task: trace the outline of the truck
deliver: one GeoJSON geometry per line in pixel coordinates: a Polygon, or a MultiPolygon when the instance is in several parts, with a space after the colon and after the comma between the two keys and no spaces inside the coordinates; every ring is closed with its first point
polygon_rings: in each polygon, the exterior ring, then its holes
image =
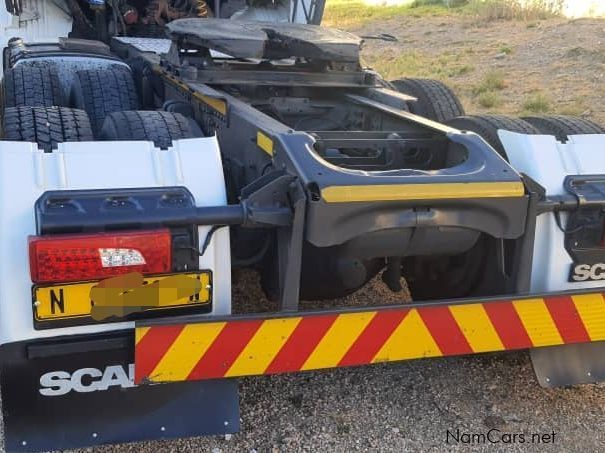
{"type": "Polygon", "coordinates": [[[529,350],[539,384],[549,388],[604,380],[605,302],[602,295],[605,275],[605,129],[587,119],[558,116],[511,117],[466,114],[456,95],[440,81],[421,79],[386,80],[360,62],[361,37],[319,26],[325,3],[319,0],[268,2],[143,2],[67,0],[63,2],[9,2],[1,20],[4,37],[0,153],[0,378],[6,451],[41,451],[152,439],[235,433],[240,428],[237,377],[286,373],[434,357],[529,350]],[[232,291],[232,269],[250,269],[259,279],[267,299],[255,308],[241,305],[232,291]],[[359,299],[355,307],[338,302],[369,284],[386,285],[396,302],[359,299]],[[302,301],[332,300],[330,308],[308,310],[302,301]]]}

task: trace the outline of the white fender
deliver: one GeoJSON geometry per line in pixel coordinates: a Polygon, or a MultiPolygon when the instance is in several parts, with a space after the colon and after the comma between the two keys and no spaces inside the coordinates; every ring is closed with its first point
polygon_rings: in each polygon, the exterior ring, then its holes
{"type": "MultiPolygon", "coordinates": [[[[36,338],[80,334],[131,328],[133,323],[116,323],[43,330],[34,330],[27,238],[35,234],[34,203],[47,190],[62,190],[182,186],[188,188],[195,198],[197,206],[218,206],[226,204],[226,191],[218,142],[215,137],[176,140],[168,151],[155,148],[151,142],[84,142],[59,144],[58,149],[50,153],[45,153],[32,143],[0,141],[0,344],[36,338]]],[[[200,260],[200,268],[212,270],[213,276],[213,309],[210,315],[228,315],[231,309],[231,273],[229,233],[227,228],[221,228],[214,234],[208,248],[200,260]]],[[[200,248],[210,228],[199,227],[200,248]]]]}
{"type": "MultiPolygon", "coordinates": [[[[562,195],[566,193],[563,184],[566,175],[605,174],[605,135],[579,135],[570,137],[567,143],[558,142],[553,136],[519,134],[506,131],[499,131],[499,135],[511,164],[518,172],[525,173],[544,187],[548,195],[562,195]]],[[[564,247],[564,234],[557,225],[554,214],[550,213],[538,216],[537,223],[531,281],[531,292],[537,293],[598,287],[605,286],[605,281],[569,282],[568,279],[573,262],[564,247]]],[[[563,226],[566,222],[566,216],[561,214],[563,226]]]]}

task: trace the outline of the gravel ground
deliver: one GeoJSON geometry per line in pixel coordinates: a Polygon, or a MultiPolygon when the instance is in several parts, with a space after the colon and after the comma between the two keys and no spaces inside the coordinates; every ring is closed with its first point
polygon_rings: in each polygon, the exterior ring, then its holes
{"type": "Polygon", "coordinates": [[[240,383],[242,432],[229,438],[214,437],[140,443],[81,450],[88,451],[124,453],[129,452],[278,452],[301,451],[315,452],[382,451],[503,451],[594,452],[605,451],[605,436],[602,425],[605,414],[605,386],[589,385],[568,389],[545,390],[536,385],[527,353],[514,353],[460,358],[438,359],[274,377],[242,379],[240,383]],[[447,432],[485,433],[491,428],[497,428],[503,433],[547,434],[555,431],[554,444],[456,444],[452,439],[447,443],[447,432]]]}
{"type": "Polygon", "coordinates": [[[314,452],[383,451],[535,451],[562,452],[579,451],[592,452],[605,451],[605,435],[602,425],[605,414],[605,386],[588,385],[569,389],[545,390],[536,385],[527,353],[482,356],[418,361],[369,367],[263,378],[245,378],[240,383],[242,432],[230,438],[216,437],[110,446],[94,450],[101,452],[201,451],[206,452],[279,452],[302,451],[314,452]],[[548,434],[555,432],[553,444],[457,444],[451,439],[447,442],[447,432],[486,433],[491,427],[507,433],[548,434]]]}

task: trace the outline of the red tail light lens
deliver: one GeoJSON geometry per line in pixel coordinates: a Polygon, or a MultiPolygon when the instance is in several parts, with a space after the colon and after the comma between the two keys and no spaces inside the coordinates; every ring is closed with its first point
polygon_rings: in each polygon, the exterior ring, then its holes
{"type": "Polygon", "coordinates": [[[146,274],[170,272],[172,265],[171,234],[167,229],[138,232],[124,232],[91,234],[61,235],[42,237],[30,237],[29,242],[30,269],[32,281],[36,283],[78,281],[99,279],[131,272],[138,272],[146,274]]]}

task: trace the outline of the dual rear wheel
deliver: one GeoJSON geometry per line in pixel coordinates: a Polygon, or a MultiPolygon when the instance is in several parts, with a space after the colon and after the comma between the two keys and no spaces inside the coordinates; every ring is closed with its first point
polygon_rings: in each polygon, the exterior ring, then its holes
{"type": "Polygon", "coordinates": [[[503,156],[504,150],[496,133],[499,129],[520,133],[553,135],[561,142],[567,141],[569,136],[573,135],[594,134],[605,134],[605,128],[587,119],[560,115],[536,116],[529,116],[521,118],[515,118],[499,115],[478,115],[466,116],[465,111],[459,99],[451,89],[440,81],[428,79],[415,79],[409,78],[390,81],[391,86],[400,92],[415,97],[416,101],[410,103],[409,108],[410,112],[429,119],[446,124],[458,129],[472,131],[481,136],[503,156]]]}
{"type": "Polygon", "coordinates": [[[138,111],[140,104],[131,73],[126,67],[117,65],[102,69],[76,71],[69,97],[61,85],[56,69],[51,65],[30,65],[22,64],[7,70],[1,85],[2,105],[2,137],[8,140],[34,142],[46,152],[51,152],[59,143],[100,140],[140,140],[151,141],[158,147],[165,149],[171,146],[173,140],[203,136],[202,132],[193,121],[178,113],[159,111],[138,111]]]}
{"type": "Polygon", "coordinates": [[[545,116],[533,116],[521,118],[515,118],[499,115],[476,115],[459,117],[446,121],[448,125],[461,130],[465,130],[477,133],[501,155],[506,158],[505,150],[497,134],[498,130],[503,130],[531,135],[537,134],[552,135],[562,142],[569,140],[569,136],[591,134],[605,134],[605,128],[589,120],[581,118],[557,115],[545,116]]]}
{"type": "MultiPolygon", "coordinates": [[[[477,133],[503,157],[507,159],[503,145],[498,136],[498,129],[525,134],[537,134],[552,135],[562,142],[568,141],[570,136],[588,134],[605,134],[605,128],[587,119],[556,115],[515,118],[499,115],[465,115],[462,105],[451,89],[437,81],[418,79],[405,79],[391,82],[396,89],[418,99],[409,105],[411,112],[456,128],[477,133]]],[[[489,263],[490,254],[495,253],[492,240],[481,235],[477,242],[469,251],[456,256],[410,257],[404,259],[402,270],[415,300],[461,297],[481,293],[485,270],[489,263]]]]}

